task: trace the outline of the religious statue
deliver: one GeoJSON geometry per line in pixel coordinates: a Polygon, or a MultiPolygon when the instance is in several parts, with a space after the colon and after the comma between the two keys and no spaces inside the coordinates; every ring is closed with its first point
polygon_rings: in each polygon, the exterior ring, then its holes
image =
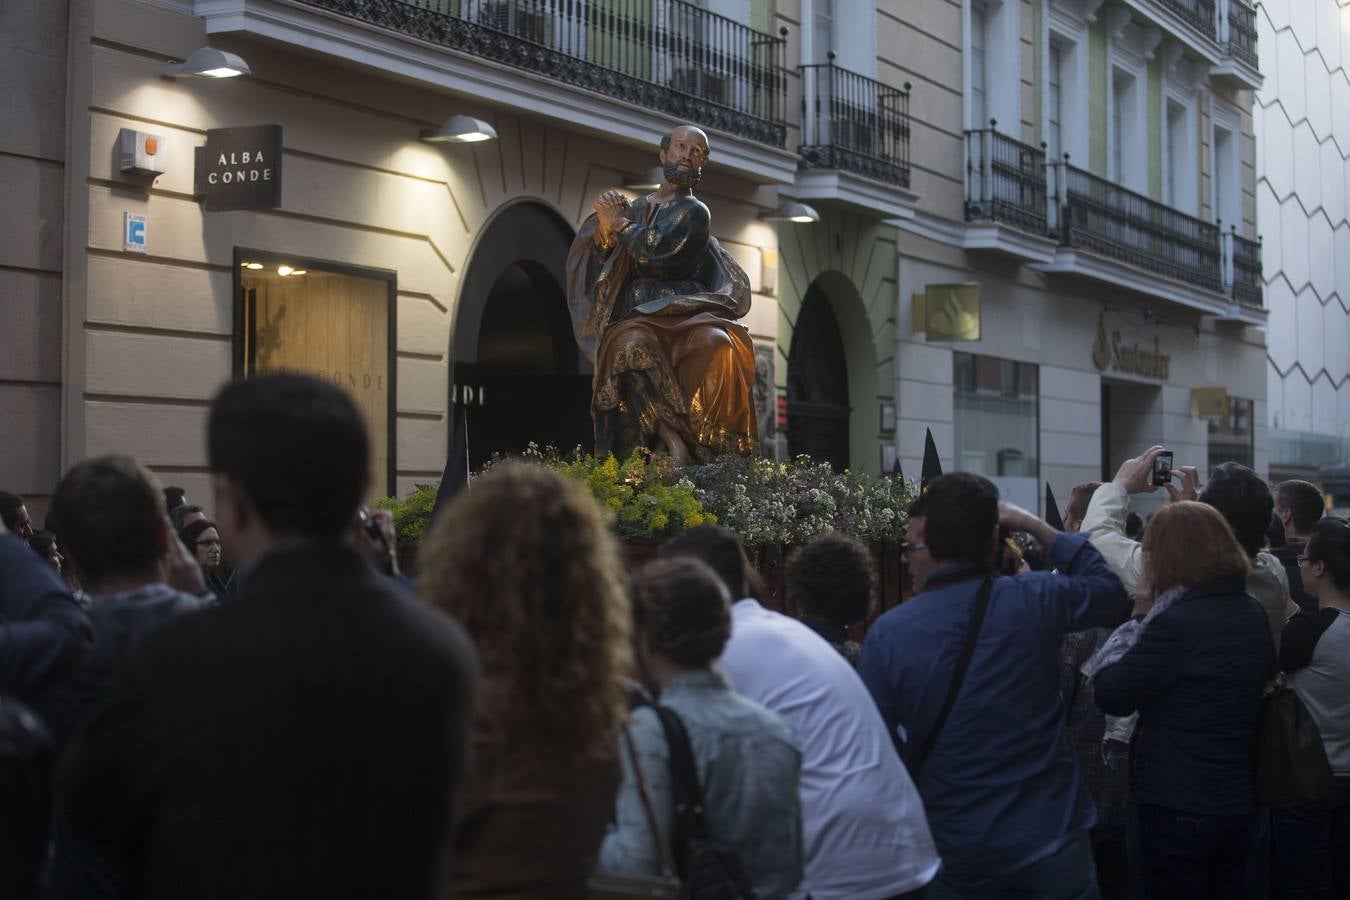
{"type": "Polygon", "coordinates": [[[753,454],[758,446],[753,396],[756,368],[754,347],[747,329],[734,321],[750,311],[750,282],[741,267],[710,233],[710,211],[693,193],[709,155],[708,137],[700,128],[683,124],[662,139],[659,157],[665,175],[659,189],[632,202],[616,190],[603,193],[572,244],[567,263],[568,303],[579,347],[594,364],[592,408],[597,456],[612,452],[621,459],[637,447],[667,451],[682,465],[726,452],[753,454]]]}

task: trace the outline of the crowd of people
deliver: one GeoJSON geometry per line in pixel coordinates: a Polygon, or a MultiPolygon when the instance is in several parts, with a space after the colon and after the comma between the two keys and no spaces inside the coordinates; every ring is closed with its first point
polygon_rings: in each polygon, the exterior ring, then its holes
{"type": "Polygon", "coordinates": [[[719,526],[698,526],[665,542],[653,559],[630,574],[603,512],[584,487],[538,465],[498,464],[437,513],[420,547],[416,582],[398,572],[389,517],[365,512],[370,445],[359,411],[338,386],[282,374],[227,385],[211,405],[207,437],[214,518],[125,455],[85,459],[63,474],[38,532],[21,497],[0,492],[0,724],[0,896],[70,898],[558,898],[714,897],[885,900],[892,898],[1342,898],[1350,895],[1350,523],[1326,517],[1320,492],[1302,481],[1271,488],[1248,467],[1176,468],[1166,503],[1145,522],[1130,509],[1130,496],[1155,491],[1156,447],[1125,463],[1112,482],[1075,487],[1060,530],[1005,502],[987,479],[959,472],[933,479],[910,511],[902,552],[909,599],[876,617],[876,577],[869,551],[844,536],[824,534],[791,557],[785,587],[801,621],[773,610],[739,540],[719,526]],[[1332,776],[1320,796],[1268,809],[1258,791],[1256,740],[1269,688],[1289,686],[1317,727],[1332,776]]]}

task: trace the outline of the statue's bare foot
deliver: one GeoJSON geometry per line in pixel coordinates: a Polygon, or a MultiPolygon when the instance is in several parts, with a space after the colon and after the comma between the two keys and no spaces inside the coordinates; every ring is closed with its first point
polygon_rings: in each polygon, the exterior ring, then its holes
{"type": "Polygon", "coordinates": [[[672,457],[679,466],[683,467],[691,464],[692,458],[688,448],[682,438],[667,425],[663,423],[658,426],[658,436],[665,445],[672,457]]]}

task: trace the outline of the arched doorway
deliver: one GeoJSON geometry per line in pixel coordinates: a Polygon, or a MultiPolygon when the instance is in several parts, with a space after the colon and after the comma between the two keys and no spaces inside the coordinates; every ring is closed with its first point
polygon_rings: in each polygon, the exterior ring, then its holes
{"type": "Polygon", "coordinates": [[[568,450],[579,444],[588,449],[594,444],[589,410],[591,383],[589,368],[576,346],[564,292],[564,263],[573,236],[570,227],[555,212],[540,203],[525,201],[506,206],[490,221],[479,238],[464,278],[452,341],[450,399],[455,415],[451,417],[451,435],[460,410],[467,412],[471,466],[479,467],[495,453],[520,453],[531,441],[568,450]]]}
{"type": "Polygon", "coordinates": [[[830,303],[816,282],[808,290],[794,326],[788,357],[787,393],[788,405],[788,449],[790,455],[807,454],[816,460],[829,462],[837,471],[848,467],[850,458],[849,431],[850,407],[847,362],[839,326],[830,303]]]}

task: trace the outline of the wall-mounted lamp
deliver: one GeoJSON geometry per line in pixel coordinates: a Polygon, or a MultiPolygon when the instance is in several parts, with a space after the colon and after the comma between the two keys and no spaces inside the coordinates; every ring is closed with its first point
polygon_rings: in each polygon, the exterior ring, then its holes
{"type": "Polygon", "coordinates": [[[166,63],[161,69],[161,76],[173,78],[189,76],[208,78],[228,78],[252,73],[246,62],[238,55],[210,47],[204,47],[194,51],[183,63],[166,63]]]}
{"type": "Polygon", "coordinates": [[[656,166],[646,171],[642,176],[622,186],[626,189],[636,191],[651,191],[659,189],[664,181],[664,171],[662,166],[656,166]]]}
{"type": "Polygon", "coordinates": [[[814,223],[820,221],[820,214],[811,206],[795,201],[788,201],[781,204],[777,209],[770,212],[761,212],[758,218],[762,221],[788,221],[796,223],[814,223]]]}
{"type": "Polygon", "coordinates": [[[471,143],[497,139],[497,133],[491,125],[483,120],[460,114],[451,117],[439,128],[433,131],[424,131],[421,135],[422,140],[432,142],[471,143]]]}

